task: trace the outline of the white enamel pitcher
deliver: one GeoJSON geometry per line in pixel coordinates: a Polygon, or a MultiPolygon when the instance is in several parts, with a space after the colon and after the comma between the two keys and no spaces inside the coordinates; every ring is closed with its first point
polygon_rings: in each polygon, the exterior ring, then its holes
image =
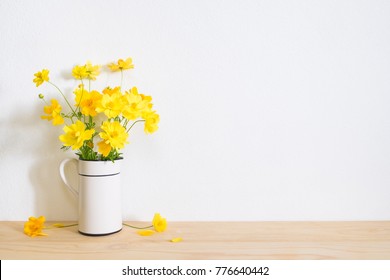
{"type": "Polygon", "coordinates": [[[79,214],[78,227],[80,233],[95,236],[106,235],[118,232],[122,229],[121,186],[121,182],[120,169],[122,160],[108,161],[87,161],[68,158],[62,161],[59,168],[61,178],[70,191],[78,198],[79,209],[78,210],[79,214]],[[78,173],[78,188],[72,186],[67,179],[65,172],[65,166],[69,163],[73,163],[77,165],[78,173]]]}

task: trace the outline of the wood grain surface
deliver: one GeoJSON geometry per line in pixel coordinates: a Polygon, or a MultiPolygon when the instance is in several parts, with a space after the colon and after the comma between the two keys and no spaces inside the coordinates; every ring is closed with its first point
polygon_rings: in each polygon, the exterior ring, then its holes
{"type": "MultiPolygon", "coordinates": [[[[31,238],[23,233],[23,222],[2,221],[0,225],[0,259],[92,259],[115,259],[119,260],[134,259],[187,259],[255,259],[278,260],[342,259],[349,260],[390,259],[390,221],[352,222],[170,222],[167,231],[149,236],[141,236],[137,234],[137,230],[125,227],[118,233],[112,235],[99,237],[90,237],[79,234],[76,227],[45,229],[48,236],[31,238]],[[181,237],[184,241],[176,243],[170,242],[171,238],[181,237]]],[[[143,226],[147,223],[133,222],[127,222],[133,225],[143,226]]],[[[47,226],[53,223],[47,222],[47,226]]]]}

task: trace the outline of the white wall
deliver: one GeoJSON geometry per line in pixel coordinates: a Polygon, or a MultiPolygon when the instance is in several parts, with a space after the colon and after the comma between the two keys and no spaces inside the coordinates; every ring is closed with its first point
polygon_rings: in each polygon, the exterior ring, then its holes
{"type": "MultiPolygon", "coordinates": [[[[123,209],[125,219],[149,220],[157,210],[170,220],[381,220],[390,218],[390,1],[173,1],[48,1],[21,1],[1,0],[0,5],[0,180],[0,220],[24,220],[31,215],[46,215],[49,220],[73,220],[77,218],[77,203],[61,183],[58,172],[59,162],[73,153],[62,153],[57,138],[62,129],[40,120],[42,105],[36,94],[56,97],[56,92],[46,84],[38,88],[32,83],[33,73],[43,68],[51,69],[51,76],[69,95],[76,84],[69,74],[73,66],[90,60],[97,64],[104,64],[119,58],[133,57],[136,68],[127,74],[127,86],[136,85],[141,92],[152,95],[161,119],[160,130],[152,136],[144,135],[141,126],[134,130],[130,137],[131,144],[125,149],[126,164],[124,168],[123,209]]],[[[102,73],[101,83],[117,81],[119,77],[102,73]]]]}

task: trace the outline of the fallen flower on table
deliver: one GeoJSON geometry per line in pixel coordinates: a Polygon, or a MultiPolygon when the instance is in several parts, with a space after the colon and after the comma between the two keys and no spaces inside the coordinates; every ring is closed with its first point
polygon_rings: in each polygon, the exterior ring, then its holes
{"type": "Polygon", "coordinates": [[[42,236],[47,236],[48,234],[42,232],[43,229],[47,229],[45,230],[56,228],[62,228],[76,226],[79,224],[75,224],[65,225],[60,223],[56,223],[48,227],[44,225],[44,224],[46,220],[45,216],[41,216],[37,218],[32,216],[31,216],[27,222],[25,222],[24,227],[24,233],[29,236],[31,237],[42,236]]]}
{"type": "Polygon", "coordinates": [[[28,221],[24,224],[24,233],[29,236],[31,237],[42,236],[47,236],[47,234],[43,233],[42,230],[45,226],[44,227],[45,217],[43,216],[41,216],[37,218],[31,216],[28,221]]]}
{"type": "Polygon", "coordinates": [[[157,212],[154,216],[152,223],[154,228],[157,232],[162,232],[166,230],[167,226],[167,222],[165,218],[161,217],[162,216],[158,213],[157,212]]]}
{"type": "Polygon", "coordinates": [[[137,232],[137,233],[142,236],[149,236],[155,233],[156,232],[163,232],[165,231],[167,227],[167,223],[166,218],[163,218],[159,213],[155,213],[155,214],[152,221],[152,225],[144,227],[138,227],[134,226],[124,223],[122,224],[124,225],[131,228],[137,229],[141,230],[137,232]],[[150,229],[154,227],[154,231],[150,229]]]}

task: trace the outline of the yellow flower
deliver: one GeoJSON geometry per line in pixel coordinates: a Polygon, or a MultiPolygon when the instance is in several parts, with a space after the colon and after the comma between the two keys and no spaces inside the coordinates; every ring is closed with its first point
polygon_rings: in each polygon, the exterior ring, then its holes
{"type": "Polygon", "coordinates": [[[45,116],[46,115],[41,116],[41,119],[46,119],[49,121],[53,120],[52,121],[53,125],[60,125],[64,123],[64,120],[60,113],[62,108],[61,106],[56,99],[52,99],[51,101],[51,105],[49,106],[44,106],[44,113],[48,114],[45,116]]]}
{"type": "Polygon", "coordinates": [[[85,65],[77,65],[72,69],[72,73],[73,77],[79,80],[86,78],[87,78],[88,74],[87,73],[87,69],[85,65]]]}
{"type": "Polygon", "coordinates": [[[150,133],[150,134],[154,132],[158,129],[158,124],[160,120],[160,118],[158,114],[154,111],[148,111],[150,112],[145,112],[143,115],[144,120],[145,118],[145,124],[144,129],[145,133],[150,133]]]}
{"type": "Polygon", "coordinates": [[[112,148],[110,144],[106,143],[106,141],[99,141],[101,142],[97,143],[98,147],[98,152],[104,156],[105,157],[107,157],[109,154],[112,148]]]}
{"type": "Polygon", "coordinates": [[[99,135],[102,139],[102,141],[98,143],[99,151],[103,156],[107,156],[112,148],[116,149],[120,149],[124,148],[124,145],[128,143],[127,140],[128,134],[123,126],[117,121],[112,122],[106,121],[101,125],[102,132],[99,133],[99,135]],[[108,149],[109,147],[110,145],[110,149],[108,149]]]}
{"type": "Polygon", "coordinates": [[[113,89],[109,87],[107,87],[103,90],[103,94],[108,94],[106,95],[112,96],[112,95],[120,93],[120,88],[119,86],[114,88],[113,89]]]}
{"type": "Polygon", "coordinates": [[[80,104],[80,106],[82,110],[82,114],[86,115],[87,116],[95,116],[97,115],[96,108],[100,102],[102,98],[102,95],[97,91],[90,91],[85,97],[80,104]]]}
{"type": "Polygon", "coordinates": [[[133,63],[132,62],[132,58],[127,58],[126,60],[120,59],[118,60],[117,64],[113,63],[111,63],[107,66],[109,67],[111,71],[115,72],[116,71],[120,71],[129,69],[133,69],[134,67],[133,63]]]}
{"type": "Polygon", "coordinates": [[[105,115],[109,118],[114,118],[118,116],[122,112],[124,105],[124,104],[121,92],[117,92],[111,95],[107,94],[103,94],[101,101],[99,103],[96,108],[96,111],[100,113],[100,112],[104,112],[105,115]]]}
{"type": "Polygon", "coordinates": [[[73,150],[77,150],[83,145],[84,141],[91,139],[95,131],[94,129],[86,130],[84,129],[86,128],[84,123],[83,123],[79,120],[77,120],[74,124],[67,126],[66,125],[63,129],[65,133],[65,134],[59,136],[60,141],[63,142],[64,147],[65,146],[71,146],[73,150]]]}
{"type": "Polygon", "coordinates": [[[75,100],[76,104],[75,105],[76,107],[79,106],[80,103],[87,91],[84,87],[84,85],[83,84],[79,84],[79,85],[73,92],[75,95],[75,100]]]}
{"type": "Polygon", "coordinates": [[[151,103],[152,99],[152,97],[151,96],[147,96],[143,94],[140,94],[141,97],[143,101],[147,103],[146,106],[145,110],[149,110],[149,112],[152,108],[153,104],[151,103]]]}
{"type": "Polygon", "coordinates": [[[138,234],[142,236],[150,236],[154,234],[156,232],[152,230],[141,230],[136,232],[138,233],[138,234]]]}
{"type": "Polygon", "coordinates": [[[72,73],[73,77],[80,80],[86,78],[92,80],[96,80],[96,77],[100,74],[100,70],[101,66],[99,65],[92,65],[89,61],[84,65],[77,65],[72,69],[72,73]]]}
{"type": "Polygon", "coordinates": [[[165,218],[161,217],[162,216],[158,213],[156,213],[153,218],[152,222],[154,229],[158,232],[162,232],[166,230],[167,226],[167,222],[165,218]]]}
{"type": "Polygon", "coordinates": [[[82,87],[84,86],[81,86],[73,92],[76,94],[75,100],[76,102],[75,107],[80,106],[82,114],[86,116],[96,116],[97,114],[96,108],[100,103],[102,96],[98,91],[93,91],[89,92],[82,87]]]}
{"type": "Polygon", "coordinates": [[[87,62],[85,66],[86,72],[86,78],[87,78],[91,80],[96,80],[96,77],[100,74],[100,70],[101,66],[99,65],[93,65],[89,62],[87,62]]]}
{"type": "Polygon", "coordinates": [[[38,217],[40,218],[30,217],[29,216],[29,220],[24,224],[24,233],[29,236],[31,237],[40,236],[45,236],[48,234],[42,233],[42,229],[44,228],[45,217],[43,216],[38,217]]]}
{"type": "Polygon", "coordinates": [[[144,111],[149,109],[149,106],[151,99],[147,98],[146,99],[144,95],[138,93],[137,87],[133,87],[128,93],[127,91],[123,97],[123,98],[125,105],[122,113],[125,118],[129,120],[134,120],[142,116],[142,114],[144,111]]]}
{"type": "Polygon", "coordinates": [[[43,69],[43,70],[34,74],[35,78],[34,77],[33,81],[36,85],[36,87],[40,86],[42,83],[46,81],[46,82],[49,81],[49,70],[45,69],[43,69]]]}

